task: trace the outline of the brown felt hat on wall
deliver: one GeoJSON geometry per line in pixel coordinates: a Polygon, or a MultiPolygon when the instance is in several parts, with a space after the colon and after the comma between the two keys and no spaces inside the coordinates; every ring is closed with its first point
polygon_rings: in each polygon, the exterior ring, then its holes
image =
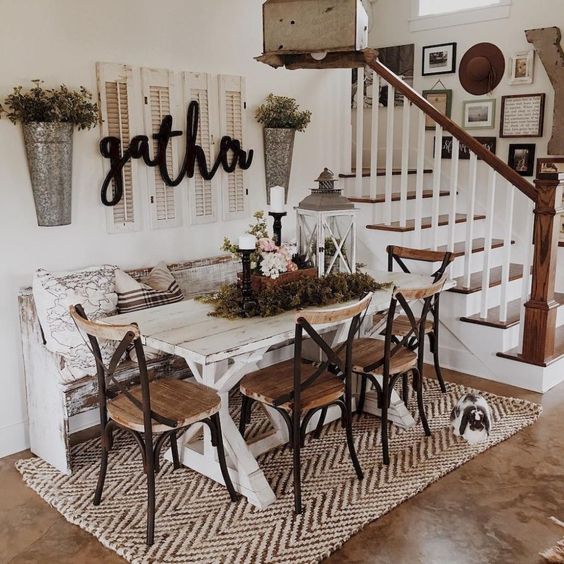
{"type": "Polygon", "coordinates": [[[490,93],[502,80],[505,70],[505,57],[498,47],[490,43],[480,43],[470,48],[465,54],[462,59],[459,66],[459,75],[460,81],[464,89],[471,94],[476,95],[482,95],[490,93]]]}

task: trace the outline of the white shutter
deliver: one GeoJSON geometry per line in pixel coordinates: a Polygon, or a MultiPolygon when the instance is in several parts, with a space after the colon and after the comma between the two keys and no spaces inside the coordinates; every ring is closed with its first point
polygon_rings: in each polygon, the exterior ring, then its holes
{"type": "MultiPolygon", "coordinates": [[[[111,136],[120,138],[122,151],[128,147],[137,125],[136,113],[134,77],[132,68],[128,65],[101,63],[96,64],[100,107],[102,118],[101,130],[102,137],[111,136]]],[[[123,197],[117,205],[107,209],[107,226],[109,232],[121,232],[136,231],[141,228],[141,215],[139,195],[140,191],[138,167],[138,163],[130,160],[123,169],[123,180],[124,188],[123,197]]],[[[106,173],[109,167],[105,169],[106,173]]]]}
{"type": "MultiPolygon", "coordinates": [[[[220,130],[221,136],[227,135],[240,141],[242,147],[246,150],[244,136],[245,77],[224,75],[219,75],[220,130]]],[[[228,174],[222,170],[222,185],[223,215],[225,220],[236,219],[247,216],[248,206],[248,194],[245,183],[245,173],[238,165],[234,172],[228,174]]]]}
{"type": "MultiPolygon", "coordinates": [[[[179,124],[176,91],[172,72],[167,70],[142,68],[141,73],[144,110],[144,124],[145,134],[150,138],[151,155],[153,159],[157,151],[157,141],[153,139],[152,135],[158,133],[163,118],[168,115],[172,115],[174,127],[178,129],[179,124]]],[[[180,226],[182,222],[181,200],[180,195],[185,182],[175,187],[167,186],[163,180],[158,167],[145,167],[147,174],[148,197],[152,229],[175,227],[180,226]]],[[[171,178],[175,178],[179,171],[178,160],[177,139],[173,138],[169,142],[166,155],[167,169],[171,178]]]]}
{"type": "MultiPolygon", "coordinates": [[[[209,74],[201,73],[184,72],[184,112],[187,112],[190,103],[196,100],[199,104],[199,125],[196,143],[201,146],[205,154],[208,170],[212,167],[216,157],[216,148],[214,144],[214,134],[217,130],[217,94],[209,74]]],[[[215,222],[218,218],[218,201],[217,197],[220,179],[219,173],[211,180],[203,180],[196,162],[194,177],[189,180],[189,196],[191,220],[192,224],[199,224],[215,222]]],[[[184,116],[183,123],[187,122],[184,116]]]]}

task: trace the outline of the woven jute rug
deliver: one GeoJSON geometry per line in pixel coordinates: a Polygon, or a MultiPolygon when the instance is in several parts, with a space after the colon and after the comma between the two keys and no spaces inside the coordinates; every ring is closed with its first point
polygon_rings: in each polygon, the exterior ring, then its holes
{"type": "MultiPolygon", "coordinates": [[[[420,423],[406,431],[391,426],[391,465],[382,465],[379,420],[371,416],[355,417],[354,430],[356,446],[365,475],[361,482],[356,477],[346,447],[344,432],[337,423],[326,426],[320,440],[308,437],[302,457],[304,512],[300,516],[293,513],[292,455],[289,447],[281,447],[261,456],[259,462],[278,499],[265,510],[256,509],[244,499],[230,504],[225,488],[186,468],[173,472],[171,463],[165,462],[157,478],[157,511],[155,544],[148,550],[145,544],[146,484],[138,449],[126,434],[118,434],[112,451],[102,504],[96,507],[91,504],[98,472],[99,446],[96,440],[77,446],[73,453],[76,469],[72,476],[64,476],[37,457],[17,462],[24,481],[67,519],[97,537],[101,543],[131,562],[196,563],[309,563],[321,561],[362,528],[469,460],[533,423],[541,414],[541,407],[526,401],[483,393],[492,408],[494,423],[488,442],[472,446],[454,435],[449,427],[449,415],[457,400],[470,389],[449,383],[447,394],[442,394],[434,380],[425,380],[426,407],[433,436],[425,437],[420,423]]],[[[261,432],[268,424],[259,408],[254,410],[251,434],[261,432]]],[[[407,407],[416,414],[416,404],[412,397],[407,407]]]]}

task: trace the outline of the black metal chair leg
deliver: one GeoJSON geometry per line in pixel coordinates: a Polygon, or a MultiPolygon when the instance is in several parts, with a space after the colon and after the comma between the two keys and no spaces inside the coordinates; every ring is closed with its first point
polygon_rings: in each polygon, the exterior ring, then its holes
{"type": "Polygon", "coordinates": [[[292,418],[293,426],[293,434],[292,438],[293,448],[293,466],[294,488],[294,492],[295,514],[302,514],[301,484],[301,460],[300,419],[299,415],[294,414],[292,418]]]}
{"type": "Polygon", "coordinates": [[[442,374],[439,358],[439,349],[437,336],[433,333],[429,333],[430,346],[433,356],[435,371],[442,392],[446,394],[446,386],[442,374]]]}
{"type": "Polygon", "coordinates": [[[319,439],[320,438],[323,427],[324,426],[328,408],[327,407],[323,407],[321,411],[320,415],[315,431],[314,431],[313,435],[315,439],[319,439]]]}
{"type": "Polygon", "coordinates": [[[402,375],[402,395],[403,403],[407,405],[409,397],[409,389],[408,374],[406,373],[402,375]]]}
{"type": "Polygon", "coordinates": [[[211,416],[211,421],[215,429],[216,438],[215,439],[218,456],[218,460],[223,478],[231,499],[231,501],[237,501],[238,497],[232,482],[228,469],[226,461],[219,412],[211,416]]]}
{"type": "Polygon", "coordinates": [[[381,434],[382,438],[383,463],[388,466],[390,462],[389,452],[388,435],[388,417],[389,391],[389,378],[384,374],[383,381],[383,387],[381,397],[381,420],[382,430],[381,434]]]}
{"type": "Polygon", "coordinates": [[[360,386],[360,391],[357,402],[356,409],[356,413],[359,415],[363,413],[366,395],[367,381],[366,377],[363,375],[358,375],[361,381],[360,386]]]}
{"type": "Polygon", "coordinates": [[[151,448],[151,451],[147,450],[147,494],[148,498],[147,513],[147,535],[146,542],[149,547],[154,544],[155,523],[155,475],[154,456],[151,448]]]}
{"type": "Polygon", "coordinates": [[[102,449],[98,479],[94,498],[93,503],[96,507],[100,504],[106,476],[107,471],[108,455],[108,450],[104,443],[102,445],[102,449]]]}
{"type": "Polygon", "coordinates": [[[354,439],[352,427],[352,415],[351,410],[346,401],[341,402],[343,403],[339,403],[343,413],[343,418],[345,425],[347,444],[350,456],[356,473],[359,480],[363,480],[364,476],[362,469],[359,462],[354,444],[354,439]]]}
{"type": "Polygon", "coordinates": [[[241,403],[241,408],[239,426],[239,433],[245,438],[246,426],[250,419],[250,406],[251,400],[246,396],[242,394],[241,403]]]}
{"type": "Polygon", "coordinates": [[[418,369],[414,368],[414,376],[416,375],[417,385],[416,383],[417,394],[418,408],[423,427],[426,435],[430,437],[431,433],[426,416],[424,408],[423,398],[423,394],[422,377],[418,369]]]}
{"type": "Polygon", "coordinates": [[[174,470],[178,470],[181,466],[179,458],[178,443],[178,439],[176,431],[170,432],[170,443],[172,455],[173,463],[174,470]]]}

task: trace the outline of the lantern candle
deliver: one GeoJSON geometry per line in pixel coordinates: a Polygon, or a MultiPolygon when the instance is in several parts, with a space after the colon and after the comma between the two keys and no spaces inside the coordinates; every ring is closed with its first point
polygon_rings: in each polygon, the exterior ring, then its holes
{"type": "Polygon", "coordinates": [[[283,213],[285,210],[285,191],[284,187],[279,186],[275,186],[270,188],[270,200],[271,204],[270,207],[270,211],[274,213],[283,213]]]}
{"type": "Polygon", "coordinates": [[[257,240],[255,236],[251,234],[244,234],[239,237],[238,246],[240,250],[250,250],[254,251],[256,248],[257,240]]]}

